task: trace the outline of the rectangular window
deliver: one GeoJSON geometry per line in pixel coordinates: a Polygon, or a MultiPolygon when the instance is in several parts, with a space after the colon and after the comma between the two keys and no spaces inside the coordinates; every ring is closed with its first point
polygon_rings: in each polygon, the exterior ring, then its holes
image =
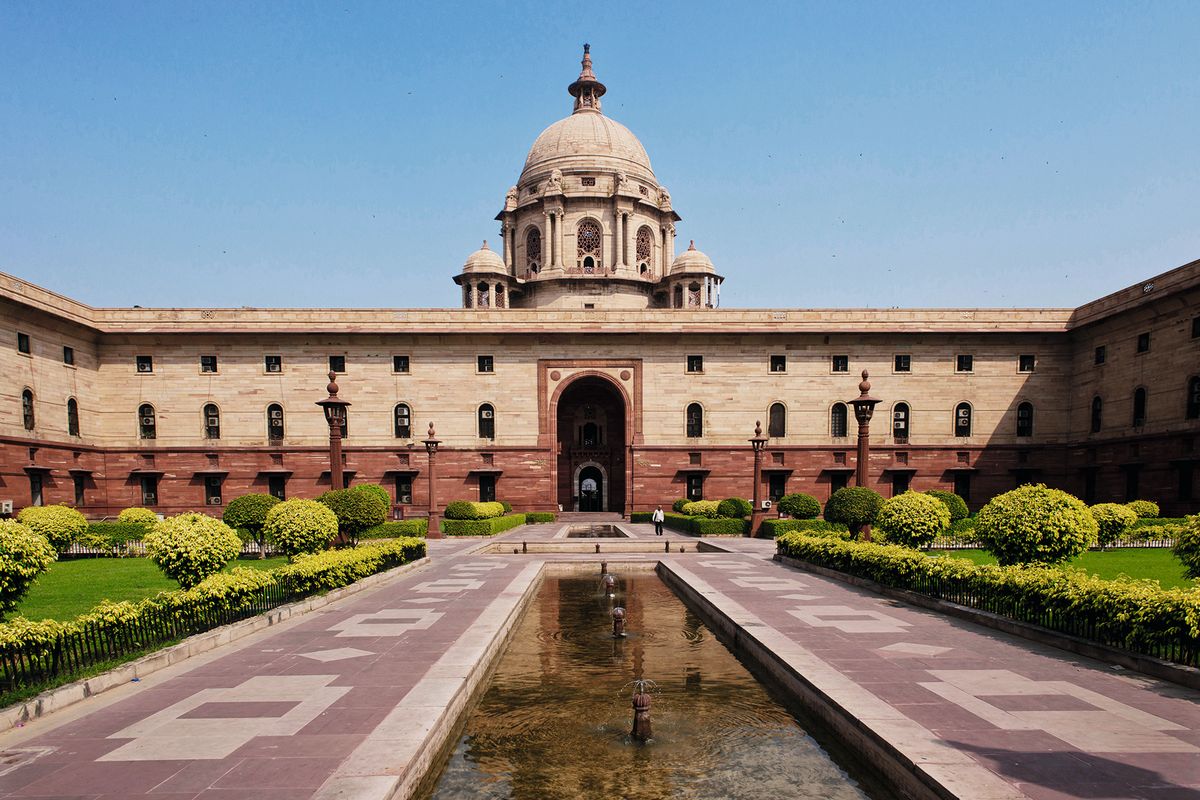
{"type": "Polygon", "coordinates": [[[905,493],[909,489],[911,478],[911,473],[905,472],[892,472],[892,496],[894,497],[905,493]]]}
{"type": "Polygon", "coordinates": [[[961,497],[965,501],[970,501],[971,481],[971,474],[968,472],[957,472],[954,477],[954,483],[953,492],[961,497]]]}
{"type": "Polygon", "coordinates": [[[200,355],[200,373],[218,373],[218,367],[217,356],[213,355],[200,355]]]}
{"type": "Polygon", "coordinates": [[[1086,504],[1091,505],[1096,503],[1097,493],[1097,470],[1093,468],[1089,468],[1084,474],[1084,484],[1083,499],[1086,504]]]}
{"type": "Polygon", "coordinates": [[[786,484],[787,474],[778,472],[768,473],[768,497],[773,503],[777,503],[786,493],[786,484]]]}
{"type": "Polygon", "coordinates": [[[479,355],[477,358],[477,373],[494,373],[494,357],[491,355],[479,355]]]}
{"type": "Polygon", "coordinates": [[[264,355],[264,370],[268,373],[282,373],[282,357],[279,355],[264,355]]]}
{"type": "Polygon", "coordinates": [[[693,474],[687,476],[686,496],[689,501],[698,501],[703,499],[703,490],[704,474],[693,474]]]}
{"type": "Polygon", "coordinates": [[[1130,466],[1125,469],[1126,488],[1125,489],[1125,501],[1130,502],[1139,499],[1140,468],[1136,466],[1130,466]]]}
{"type": "Polygon", "coordinates": [[[146,355],[139,355],[135,357],[136,371],[140,374],[148,374],[153,373],[153,361],[152,356],[146,355]]]}
{"type": "Polygon", "coordinates": [[[344,374],[346,371],[346,357],[343,355],[332,355],[328,357],[329,370],[339,374],[344,374]]]}
{"type": "Polygon", "coordinates": [[[1106,346],[1100,345],[1095,348],[1094,355],[1094,364],[1099,365],[1104,364],[1106,360],[1106,346]]]}
{"type": "Polygon", "coordinates": [[[222,480],[221,476],[214,476],[210,475],[205,477],[205,501],[206,505],[221,505],[222,501],[222,480]]]}
{"type": "Polygon", "coordinates": [[[142,506],[153,506],[158,504],[158,480],[157,476],[144,475],[140,477],[141,499],[142,506]]]}
{"type": "Polygon", "coordinates": [[[42,506],[44,502],[43,495],[43,478],[41,474],[37,473],[30,473],[29,476],[30,487],[31,505],[36,506],[42,506]]]}
{"type": "Polygon", "coordinates": [[[688,355],[686,358],[686,371],[689,373],[699,373],[703,372],[703,355],[688,355]]]}
{"type": "Polygon", "coordinates": [[[1035,355],[1031,354],[1023,354],[1018,356],[1018,371],[1022,373],[1031,373],[1035,371],[1036,359],[1035,355]]]}
{"type": "Polygon", "coordinates": [[[771,355],[769,363],[770,365],[770,371],[773,373],[782,373],[786,372],[786,355],[771,355]]]}
{"type": "Polygon", "coordinates": [[[831,368],[832,372],[849,372],[848,361],[848,355],[835,355],[831,357],[831,368]]]}
{"type": "Polygon", "coordinates": [[[1145,332],[1137,335],[1136,346],[1136,353],[1144,353],[1150,350],[1150,332],[1145,332]]]}
{"type": "Polygon", "coordinates": [[[905,354],[899,354],[894,356],[894,372],[901,373],[907,373],[911,372],[911,355],[905,354]]]}
{"type": "Polygon", "coordinates": [[[843,488],[847,487],[850,473],[840,472],[830,474],[830,490],[831,494],[843,488]]]}
{"type": "Polygon", "coordinates": [[[396,503],[405,505],[412,504],[413,500],[413,479],[411,475],[396,475],[395,498],[396,503]]]}
{"type": "Polygon", "coordinates": [[[74,493],[74,504],[77,506],[86,506],[85,498],[86,477],[82,475],[73,475],[74,493]]]}
{"type": "Polygon", "coordinates": [[[66,365],[75,365],[75,354],[73,348],[69,346],[63,346],[63,363],[66,365]]]}
{"type": "Polygon", "coordinates": [[[1189,463],[1187,464],[1181,464],[1178,468],[1179,472],[1179,476],[1178,496],[1180,501],[1189,502],[1193,500],[1194,494],[1194,466],[1189,463]]]}
{"type": "Polygon", "coordinates": [[[1191,330],[1191,338],[1196,339],[1200,339],[1200,316],[1199,316],[1192,319],[1191,330]]]}
{"type": "Polygon", "coordinates": [[[31,340],[28,334],[17,332],[17,348],[19,353],[26,354],[31,354],[31,340]]]}
{"type": "Polygon", "coordinates": [[[408,355],[393,355],[393,373],[400,374],[406,374],[410,372],[410,360],[408,355]]]}
{"type": "Polygon", "coordinates": [[[281,500],[286,500],[286,475],[270,475],[268,478],[268,491],[270,495],[281,500]]]}
{"type": "Polygon", "coordinates": [[[494,475],[481,474],[479,477],[479,502],[495,502],[496,498],[496,480],[494,475]]]}
{"type": "Polygon", "coordinates": [[[973,372],[973,356],[960,354],[956,356],[956,372],[963,373],[968,373],[973,372]]]}

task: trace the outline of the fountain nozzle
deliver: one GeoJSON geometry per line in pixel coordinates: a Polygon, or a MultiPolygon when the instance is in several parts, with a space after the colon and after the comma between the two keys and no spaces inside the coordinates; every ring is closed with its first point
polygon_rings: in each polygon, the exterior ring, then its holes
{"type": "Polygon", "coordinates": [[[652,731],[650,714],[651,708],[651,696],[647,689],[651,682],[637,679],[634,683],[634,692],[632,698],[632,705],[634,713],[631,735],[633,739],[642,743],[652,740],[652,731]]]}
{"type": "Polygon", "coordinates": [[[612,618],[613,638],[623,638],[626,636],[625,629],[625,612],[624,608],[617,606],[611,612],[612,618]]]}
{"type": "Polygon", "coordinates": [[[602,583],[605,594],[610,596],[615,594],[615,578],[611,575],[605,574],[602,579],[602,583]]]}

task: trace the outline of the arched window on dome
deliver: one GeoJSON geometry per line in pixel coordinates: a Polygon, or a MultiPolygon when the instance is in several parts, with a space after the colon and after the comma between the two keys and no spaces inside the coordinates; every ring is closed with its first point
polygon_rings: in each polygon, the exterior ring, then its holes
{"type": "Polygon", "coordinates": [[[472,305],[472,289],[471,284],[467,283],[463,285],[463,308],[470,308],[472,305]]]}
{"type": "Polygon", "coordinates": [[[592,220],[584,220],[577,226],[577,247],[578,267],[584,272],[590,274],[599,269],[602,263],[602,232],[599,224],[592,220]]]}
{"type": "Polygon", "coordinates": [[[683,307],[683,287],[680,285],[675,285],[673,292],[673,308],[679,309],[683,307]]]}
{"type": "Polygon", "coordinates": [[[505,289],[502,284],[496,284],[495,289],[495,308],[506,308],[506,298],[505,289]]]}
{"type": "Polygon", "coordinates": [[[638,231],[636,238],[636,261],[638,268],[639,274],[645,274],[649,272],[651,262],[653,253],[653,233],[648,226],[643,226],[638,231]]]}
{"type": "Polygon", "coordinates": [[[701,291],[701,285],[697,282],[693,282],[688,286],[687,308],[700,308],[702,304],[701,291]]]}
{"type": "Polygon", "coordinates": [[[486,308],[490,306],[490,299],[489,284],[481,282],[477,286],[477,307],[482,308],[486,308]]]}
{"type": "Polygon", "coordinates": [[[529,273],[535,274],[540,271],[543,261],[542,235],[540,229],[533,227],[529,229],[526,238],[526,268],[529,273]]]}

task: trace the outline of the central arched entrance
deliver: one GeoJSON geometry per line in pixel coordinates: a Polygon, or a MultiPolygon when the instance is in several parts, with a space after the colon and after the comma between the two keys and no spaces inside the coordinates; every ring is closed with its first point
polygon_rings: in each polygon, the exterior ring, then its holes
{"type": "Polygon", "coordinates": [[[626,427],[626,405],[622,393],[608,379],[594,375],[586,375],[575,380],[563,390],[557,401],[556,426],[557,456],[557,502],[564,511],[623,511],[625,495],[626,427]]]}

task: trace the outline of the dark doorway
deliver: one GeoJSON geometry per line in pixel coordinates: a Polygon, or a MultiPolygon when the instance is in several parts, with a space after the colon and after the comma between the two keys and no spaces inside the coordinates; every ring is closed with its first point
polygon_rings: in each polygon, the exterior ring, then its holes
{"type": "Polygon", "coordinates": [[[579,499],[579,510],[586,512],[604,511],[603,474],[596,466],[587,466],[580,471],[577,491],[579,499]]]}
{"type": "Polygon", "coordinates": [[[624,511],[626,446],[625,402],[622,394],[612,382],[599,376],[585,376],[577,379],[564,389],[558,400],[556,416],[557,464],[557,501],[564,511],[624,511]],[[583,488],[585,480],[593,481],[596,487],[594,495],[585,495],[583,488]]]}

